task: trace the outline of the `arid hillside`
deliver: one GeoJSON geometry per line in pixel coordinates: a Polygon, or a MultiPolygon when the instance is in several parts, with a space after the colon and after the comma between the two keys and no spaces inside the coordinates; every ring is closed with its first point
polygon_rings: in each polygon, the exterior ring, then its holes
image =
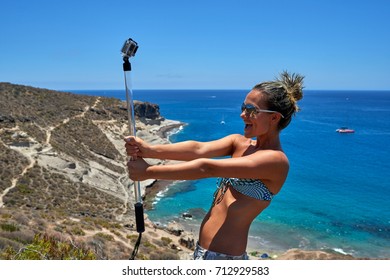
{"type": "MultiPolygon", "coordinates": [[[[123,138],[128,132],[126,104],[116,99],[74,94],[5,83],[0,83],[0,258],[10,258],[11,252],[21,253],[37,234],[45,234],[74,245],[90,248],[98,259],[126,259],[130,255],[137,236],[134,226],[133,201],[133,182],[128,179],[123,138]]],[[[165,119],[161,117],[157,105],[143,102],[135,102],[135,112],[137,120],[137,133],[164,141],[158,134],[159,129],[167,124],[165,119]]],[[[145,235],[140,249],[139,258],[150,259],[165,259],[180,258],[170,237],[158,238],[152,233],[145,235]]],[[[154,182],[144,182],[144,186],[154,182]]]]}

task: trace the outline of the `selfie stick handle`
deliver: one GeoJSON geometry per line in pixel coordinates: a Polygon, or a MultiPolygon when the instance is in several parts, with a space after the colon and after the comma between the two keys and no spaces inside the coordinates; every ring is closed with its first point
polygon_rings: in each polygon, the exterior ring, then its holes
{"type": "MultiPolygon", "coordinates": [[[[122,57],[124,61],[123,65],[125,84],[126,92],[126,96],[128,116],[128,121],[130,133],[131,136],[136,136],[135,116],[134,111],[133,96],[131,86],[131,81],[130,77],[131,65],[127,56],[122,57]],[[129,81],[130,87],[127,86],[129,81]]],[[[141,189],[139,181],[134,181],[134,189],[135,199],[136,203],[134,205],[135,209],[136,225],[136,229],[139,234],[145,231],[144,218],[143,207],[141,195],[141,189]]]]}

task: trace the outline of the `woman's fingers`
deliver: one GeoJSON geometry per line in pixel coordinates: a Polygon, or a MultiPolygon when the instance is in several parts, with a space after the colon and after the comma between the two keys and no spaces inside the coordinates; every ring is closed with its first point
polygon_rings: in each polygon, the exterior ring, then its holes
{"type": "Polygon", "coordinates": [[[141,181],[147,179],[146,175],[146,171],[149,165],[146,161],[141,158],[136,159],[130,160],[127,163],[128,170],[130,179],[134,180],[135,181],[141,181]]]}
{"type": "Polygon", "coordinates": [[[129,137],[125,137],[125,139],[124,139],[126,143],[125,146],[127,155],[135,159],[137,158],[140,151],[138,144],[135,137],[133,136],[127,136],[129,137]]]}

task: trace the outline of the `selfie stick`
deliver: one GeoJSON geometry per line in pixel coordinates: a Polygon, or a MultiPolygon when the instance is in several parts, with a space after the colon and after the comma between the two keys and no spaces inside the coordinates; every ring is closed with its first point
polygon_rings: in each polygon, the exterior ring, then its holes
{"type": "MultiPolygon", "coordinates": [[[[123,66],[125,85],[128,116],[128,122],[130,133],[130,135],[135,137],[136,135],[135,116],[134,111],[133,96],[131,86],[131,81],[130,77],[131,65],[129,61],[130,57],[134,56],[138,48],[137,43],[130,38],[125,41],[121,51],[123,59],[123,66]],[[129,81],[130,87],[127,86],[129,81]]],[[[136,244],[134,250],[130,259],[134,259],[134,258],[137,253],[141,238],[142,234],[145,230],[144,222],[143,207],[141,194],[140,181],[134,181],[134,185],[135,203],[134,205],[135,209],[136,225],[136,229],[139,234],[139,236],[136,244]]]]}

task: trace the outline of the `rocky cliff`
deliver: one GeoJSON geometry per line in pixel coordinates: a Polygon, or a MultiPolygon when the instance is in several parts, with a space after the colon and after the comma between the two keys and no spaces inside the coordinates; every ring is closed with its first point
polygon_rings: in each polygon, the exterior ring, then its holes
{"type": "MultiPolygon", "coordinates": [[[[127,158],[125,154],[123,137],[128,133],[126,104],[116,99],[74,94],[5,83],[0,83],[0,252],[11,247],[18,251],[38,233],[56,235],[73,242],[79,241],[94,249],[98,259],[126,259],[130,254],[136,234],[134,227],[133,200],[133,183],[128,179],[126,167],[127,158]]],[[[157,132],[164,127],[181,124],[161,118],[158,105],[145,102],[136,101],[134,105],[136,118],[137,133],[150,140],[164,142],[157,132]]],[[[155,246],[150,240],[151,247],[143,247],[141,258],[177,258],[177,251],[161,245],[161,240],[155,246]]],[[[143,184],[152,184],[148,181],[143,184]]]]}

